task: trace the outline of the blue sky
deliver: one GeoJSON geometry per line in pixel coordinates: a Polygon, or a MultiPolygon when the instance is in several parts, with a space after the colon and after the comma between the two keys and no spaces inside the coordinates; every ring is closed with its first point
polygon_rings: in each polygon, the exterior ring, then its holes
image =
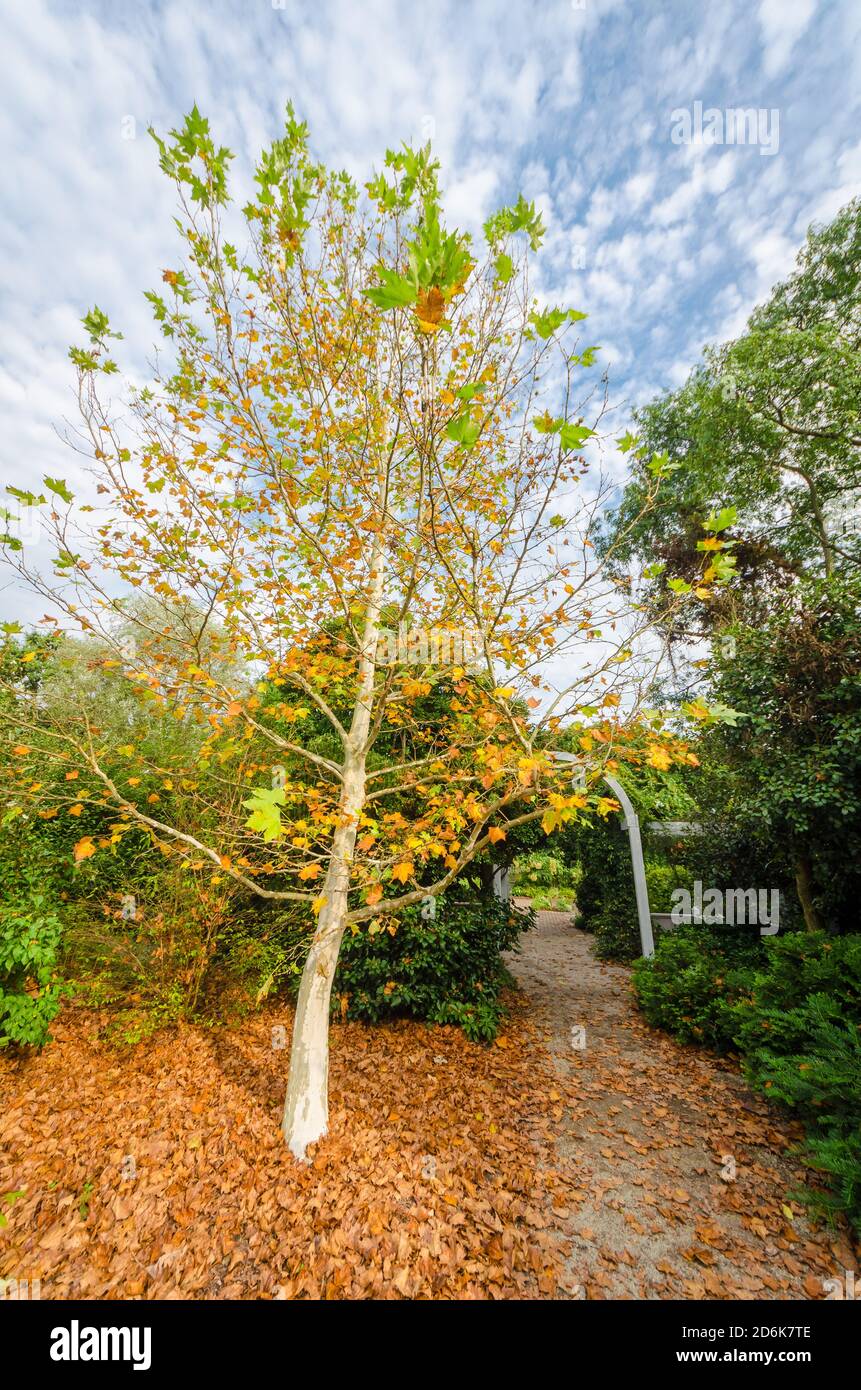
{"type": "Polygon", "coordinates": [[[548,298],[589,312],[588,340],[603,346],[621,433],[628,405],[681,382],[704,344],[737,334],[754,304],[789,270],[810,221],[826,219],[861,189],[861,4],[856,0],[721,0],[720,4],[634,0],[444,0],[274,0],[78,0],[0,0],[0,138],[4,175],[0,252],[3,331],[0,341],[0,482],[33,482],[47,471],[73,480],[81,462],[56,436],[65,419],[74,419],[73,376],[66,354],[84,310],[96,301],[125,335],[123,363],[142,367],[154,335],[143,293],[175,259],[171,188],[159,172],[146,125],[170,128],[195,101],[210,116],[216,137],[235,150],[237,178],[247,177],[260,146],[277,135],[287,99],[309,123],[316,152],[365,181],[388,145],[431,136],[443,166],[448,222],[473,230],[492,209],[521,190],[543,207],[548,228],[539,289],[548,298]],[[776,153],[753,144],[673,143],[673,114],[697,103],[722,111],[741,106],[778,114],[776,153]]]}

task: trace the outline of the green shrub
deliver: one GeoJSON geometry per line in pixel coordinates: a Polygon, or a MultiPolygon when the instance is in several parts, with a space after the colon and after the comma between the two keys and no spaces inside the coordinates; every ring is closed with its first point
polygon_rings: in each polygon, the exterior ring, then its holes
{"type": "Polygon", "coordinates": [[[634,969],[634,986],[638,1004],[651,1025],[665,1029],[681,1041],[708,1045],[720,1052],[733,1048],[733,1019],[727,1006],[750,989],[755,967],[765,958],[761,938],[740,931],[724,932],[705,926],[690,924],[658,937],[654,958],[637,960],[634,969]]]}
{"type": "Polygon", "coordinates": [[[861,1229],[861,936],[831,937],[824,933],[799,932],[763,939],[738,933],[687,925],[659,939],[654,959],[637,961],[633,973],[638,1004],[651,1024],[665,1029],[684,1042],[702,1043],[720,1051],[738,1048],[747,1080],[773,1102],[788,1108],[805,1125],[805,1154],[812,1166],[821,1173],[828,1190],[801,1194],[822,1211],[846,1213],[857,1229],[861,1229]]]}
{"type": "Polygon", "coordinates": [[[249,1001],[257,1008],[268,998],[299,982],[314,924],[310,914],[296,909],[295,905],[272,907],[255,902],[235,909],[219,935],[215,966],[222,967],[228,979],[241,985],[249,1001]]]}
{"type": "Polygon", "coordinates": [[[646,859],[645,870],[650,906],[653,913],[670,911],[672,907],[672,896],[675,889],[682,888],[692,890],[693,882],[690,875],[683,866],[673,863],[646,859]]]}
{"type": "Polygon", "coordinates": [[[61,986],[57,971],[57,958],[60,944],[61,926],[59,919],[46,909],[44,898],[35,896],[25,903],[4,906],[0,911],[0,1048],[13,1044],[39,1046],[50,1040],[49,1027],[59,1008],[61,986]]]}
{"type": "Polygon", "coordinates": [[[457,1024],[472,1041],[491,1040],[496,1036],[503,1011],[499,992],[508,978],[499,953],[514,948],[521,933],[534,924],[534,916],[496,900],[462,902],[445,896],[437,900],[434,918],[425,920],[419,907],[407,909],[386,927],[345,936],[333,992],[333,1009],[344,1016],[376,1022],[387,1017],[405,1016],[440,1024],[457,1024]]]}
{"type": "Polygon", "coordinates": [[[536,851],[515,859],[511,880],[513,893],[530,898],[534,909],[554,909],[564,910],[574,905],[580,868],[567,864],[563,858],[547,852],[536,851]]]}
{"type": "Polygon", "coordinates": [[[748,995],[727,1011],[735,1040],[744,1053],[744,1070],[749,1082],[776,1103],[787,1106],[805,1124],[807,1157],[828,1185],[829,1191],[807,1194],[812,1203],[825,1211],[845,1211],[857,1229],[861,1229],[861,936],[830,937],[823,933],[802,932],[767,940],[767,966],[753,977],[748,995]]]}

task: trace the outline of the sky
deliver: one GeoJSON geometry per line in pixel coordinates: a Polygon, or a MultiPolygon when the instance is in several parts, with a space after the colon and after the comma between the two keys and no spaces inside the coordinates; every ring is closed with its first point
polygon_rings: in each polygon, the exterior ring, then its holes
{"type": "MultiPolygon", "coordinates": [[[[34,485],[46,473],[74,482],[82,462],[59,437],[75,411],[68,345],[80,341],[79,317],[96,302],[124,334],[120,362],[140,370],[156,337],[143,293],[177,260],[173,197],[145,128],[170,129],[195,102],[211,120],[214,137],[234,150],[236,180],[248,179],[261,146],[278,136],[287,100],[309,124],[314,153],[363,182],[380,166],[387,147],[430,138],[441,161],[448,224],[475,231],[491,210],[523,193],[541,206],[549,230],[540,259],[540,290],[548,300],[588,312],[588,341],[602,346],[594,371],[609,370],[613,429],[624,430],[631,407],[682,383],[705,345],[739,334],[751,310],[790,269],[810,223],[830,219],[861,187],[861,4],[858,0],[723,0],[717,5],[664,0],[223,0],[0,0],[0,140],[4,185],[0,223],[0,484],[34,485]],[[725,113],[738,107],[756,114],[730,144],[725,113]]],[[[15,618],[43,611],[0,580],[0,611],[16,605],[15,618]]]]}

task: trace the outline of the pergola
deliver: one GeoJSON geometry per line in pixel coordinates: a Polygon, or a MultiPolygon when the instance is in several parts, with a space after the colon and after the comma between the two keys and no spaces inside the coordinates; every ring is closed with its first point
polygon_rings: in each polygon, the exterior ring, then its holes
{"type": "MultiPolygon", "coordinates": [[[[653,932],[645,870],[639,821],[629,797],[616,778],[604,772],[603,778],[622,807],[623,815],[623,824],[628,833],[635,888],[641,948],[643,957],[653,957],[655,952],[653,932]]],[[[576,770],[572,779],[575,784],[585,785],[585,775],[582,760],[573,754],[553,749],[551,755],[560,762],[572,764],[576,770]]]]}
{"type": "MultiPolygon", "coordinates": [[[[653,957],[655,953],[654,940],[639,821],[629,797],[617,779],[604,772],[603,779],[621,805],[623,814],[623,825],[628,833],[635,888],[639,931],[643,957],[653,957]]],[[[559,750],[552,750],[550,755],[560,762],[571,764],[575,769],[572,780],[576,785],[585,786],[585,772],[581,758],[573,754],[559,750]]],[[[510,897],[509,870],[495,865],[493,872],[493,892],[496,897],[506,900],[510,897]]],[[[663,825],[656,824],[650,828],[665,830],[674,822],[663,825]]],[[[684,826],[688,831],[700,827],[684,826]]],[[[677,823],[680,829],[683,823],[677,823]]]]}

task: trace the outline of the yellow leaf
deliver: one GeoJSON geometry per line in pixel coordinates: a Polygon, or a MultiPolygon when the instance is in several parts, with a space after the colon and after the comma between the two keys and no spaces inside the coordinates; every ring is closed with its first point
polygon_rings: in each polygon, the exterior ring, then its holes
{"type": "Polygon", "coordinates": [[[651,745],[648,751],[647,761],[649,765],[658,770],[665,771],[671,767],[672,761],[671,756],[666,749],[657,745],[651,745]]]}
{"type": "Polygon", "coordinates": [[[412,861],[402,861],[393,868],[392,873],[393,878],[398,879],[401,883],[405,883],[412,875],[414,871],[414,865],[412,861]]]}
{"type": "Polygon", "coordinates": [[[84,808],[81,803],[78,803],[69,808],[68,814],[74,816],[80,816],[84,808]]]}

